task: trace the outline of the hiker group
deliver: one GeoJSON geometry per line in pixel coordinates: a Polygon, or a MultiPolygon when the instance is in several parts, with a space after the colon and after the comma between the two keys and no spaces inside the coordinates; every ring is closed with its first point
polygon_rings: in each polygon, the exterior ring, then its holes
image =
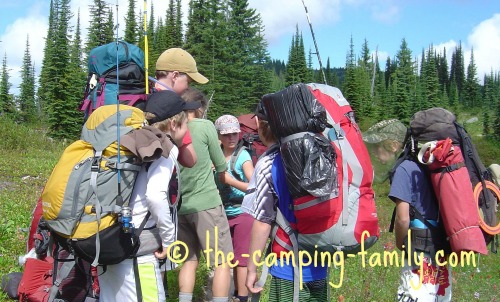
{"type": "MultiPolygon", "coordinates": [[[[86,115],[81,138],[66,149],[49,178],[39,202],[43,218],[36,221],[32,246],[37,252],[25,265],[37,265],[37,261],[48,262],[53,275],[50,282],[28,287],[35,277],[23,274],[18,293],[23,301],[46,301],[165,301],[170,283],[165,272],[178,269],[178,302],[193,301],[198,266],[211,266],[211,302],[259,300],[269,272],[272,276],[267,301],[329,301],[328,270],[334,266],[335,257],[311,262],[311,255],[355,254],[372,247],[380,236],[373,182],[379,172],[377,164],[391,167],[383,179],[391,179],[389,198],[396,203],[392,220],[397,248],[411,254],[415,252],[424,269],[409,264],[402,267],[399,286],[394,298],[398,301],[452,301],[451,267],[444,264],[451,253],[488,253],[486,246],[490,241],[492,250],[499,245],[496,236],[500,231],[495,213],[499,197],[497,167],[484,168],[468,135],[452,113],[442,108],[434,108],[415,113],[408,127],[395,119],[378,122],[363,133],[356,122],[354,112],[339,89],[321,84],[293,84],[280,91],[264,95],[251,115],[237,117],[226,113],[212,122],[204,118],[210,101],[201,91],[189,87],[191,82],[205,84],[209,80],[198,72],[194,58],[182,48],[165,50],[158,59],[151,94],[136,92],[129,77],[122,81],[106,81],[111,66],[99,69],[99,54],[91,56],[93,68],[82,109],[86,115]],[[84,271],[80,286],[83,293],[77,295],[64,279],[76,277],[75,271],[84,271]]],[[[134,60],[135,48],[122,42],[131,58],[124,69],[142,65],[138,54],[134,60]]],[[[143,75],[134,80],[148,81],[143,75]]]]}

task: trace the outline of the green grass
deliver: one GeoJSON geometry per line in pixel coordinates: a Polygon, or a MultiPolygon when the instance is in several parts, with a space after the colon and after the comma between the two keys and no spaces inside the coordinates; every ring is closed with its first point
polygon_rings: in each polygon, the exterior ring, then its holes
{"type": "MultiPolygon", "coordinates": [[[[30,216],[46,180],[64,148],[65,144],[54,142],[47,137],[46,132],[41,126],[25,127],[0,118],[0,149],[2,153],[0,160],[0,275],[23,269],[17,265],[18,256],[25,253],[26,231],[31,220],[30,216]]],[[[359,257],[345,261],[342,287],[338,289],[331,289],[331,301],[392,301],[396,291],[399,273],[399,268],[392,266],[388,267],[380,266],[371,267],[367,265],[363,268],[359,257]]],[[[453,270],[453,301],[499,301],[500,271],[500,255],[491,254],[480,258],[479,267],[458,267],[453,270]]],[[[388,193],[388,183],[375,185],[378,216],[380,221],[381,237],[374,247],[368,250],[368,256],[384,252],[384,246],[389,247],[394,241],[394,235],[387,232],[393,208],[392,202],[386,197],[388,193]]],[[[478,136],[482,128],[479,120],[477,123],[466,125],[486,165],[497,162],[500,157],[500,150],[498,143],[486,137],[478,136]]],[[[206,284],[207,269],[203,266],[198,270],[195,297],[196,301],[201,301],[203,294],[202,286],[206,284]]],[[[169,294],[167,301],[172,302],[177,300],[177,271],[168,272],[168,284],[169,294]]],[[[338,283],[340,279],[340,267],[331,269],[331,282],[338,283]]],[[[3,292],[0,296],[0,301],[8,301],[3,292]]],[[[262,301],[266,301],[264,293],[262,301]]],[[[476,115],[481,119],[481,114],[476,115]]]]}

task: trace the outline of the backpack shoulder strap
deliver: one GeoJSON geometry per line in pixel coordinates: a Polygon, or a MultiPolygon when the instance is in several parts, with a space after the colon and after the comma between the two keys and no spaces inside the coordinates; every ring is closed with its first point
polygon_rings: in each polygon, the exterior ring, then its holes
{"type": "Polygon", "coordinates": [[[243,145],[243,140],[240,140],[240,141],[233,152],[233,153],[230,158],[229,165],[229,170],[231,173],[237,180],[242,181],[243,181],[240,176],[236,173],[235,168],[236,162],[243,150],[248,150],[248,148],[247,147],[243,145]]]}
{"type": "MultiPolygon", "coordinates": [[[[414,218],[419,220],[428,228],[432,231],[438,229],[428,221],[427,221],[416,207],[410,204],[410,218],[414,218]]],[[[394,207],[389,228],[389,232],[393,232],[394,230],[396,211],[396,207],[394,207]]]]}

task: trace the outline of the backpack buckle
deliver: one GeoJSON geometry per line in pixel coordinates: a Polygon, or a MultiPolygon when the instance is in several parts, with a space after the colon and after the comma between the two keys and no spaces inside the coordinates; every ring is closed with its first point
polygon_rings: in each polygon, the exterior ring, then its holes
{"type": "Polygon", "coordinates": [[[100,168],[100,163],[102,159],[102,157],[100,156],[96,157],[93,157],[91,165],[91,172],[99,172],[100,168]]]}

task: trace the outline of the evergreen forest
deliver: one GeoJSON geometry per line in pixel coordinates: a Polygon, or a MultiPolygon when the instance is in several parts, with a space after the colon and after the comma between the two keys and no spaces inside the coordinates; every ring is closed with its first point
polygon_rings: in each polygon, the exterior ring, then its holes
{"type": "Polygon", "coordinates": [[[500,136],[500,72],[493,70],[482,79],[478,76],[472,49],[469,66],[464,65],[464,52],[460,43],[452,52],[451,60],[430,45],[423,49],[421,54],[413,54],[403,37],[397,55],[380,63],[369,48],[369,41],[365,39],[360,52],[356,51],[352,36],[350,45],[346,45],[347,53],[344,67],[331,67],[329,57],[323,70],[313,69],[314,53],[305,49],[302,34],[298,26],[291,40],[287,62],[274,59],[268,53],[261,16],[256,10],[249,7],[248,0],[189,0],[187,23],[183,24],[181,0],[169,0],[169,6],[163,17],[156,17],[154,3],[147,9],[147,13],[137,9],[137,0],[129,0],[122,35],[117,38],[114,6],[103,0],[94,0],[87,11],[70,11],[70,0],[51,0],[44,55],[40,68],[39,77],[35,77],[35,66],[30,55],[30,40],[27,36],[18,95],[12,95],[7,54],[4,54],[0,74],[0,115],[8,117],[18,123],[43,122],[49,129],[50,136],[56,139],[74,139],[79,137],[84,114],[78,110],[87,81],[87,55],[92,48],[121,39],[145,49],[147,40],[148,74],[154,75],[156,60],[163,51],[172,47],[183,47],[196,58],[199,71],[209,78],[209,84],[196,86],[211,98],[208,116],[211,121],[223,114],[238,114],[252,112],[262,95],[280,90],[293,83],[324,82],[339,88],[355,110],[357,119],[362,125],[387,118],[398,118],[407,122],[414,112],[436,106],[444,107],[458,114],[465,111],[480,114],[483,135],[497,140],[500,136]],[[87,37],[81,35],[80,13],[91,14],[87,37]]]}

